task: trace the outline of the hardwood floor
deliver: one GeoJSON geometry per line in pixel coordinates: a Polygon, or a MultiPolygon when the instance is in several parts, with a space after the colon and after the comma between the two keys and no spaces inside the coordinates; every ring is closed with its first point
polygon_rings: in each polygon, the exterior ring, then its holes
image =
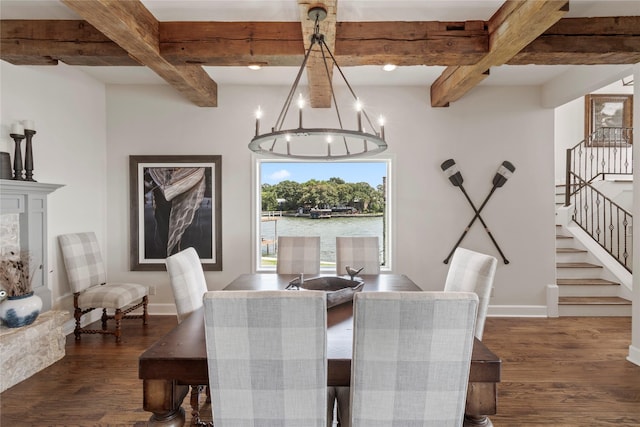
{"type": "MultiPolygon", "coordinates": [[[[631,319],[627,317],[597,318],[567,318],[545,319],[513,318],[487,318],[483,340],[503,361],[502,381],[498,388],[498,414],[491,417],[495,427],[512,426],[640,426],[640,368],[625,359],[630,341],[631,319]]],[[[1,394],[0,427],[38,426],[145,426],[149,416],[142,408],[142,385],[137,375],[138,357],[146,348],[177,323],[174,316],[152,316],[149,326],[144,330],[138,321],[124,322],[123,344],[116,345],[112,336],[84,335],[80,343],[75,342],[72,335],[68,336],[65,358],[1,394]]],[[[202,418],[210,420],[210,406],[202,407],[202,418]]],[[[182,405],[189,415],[190,409],[187,397],[182,405]]]]}

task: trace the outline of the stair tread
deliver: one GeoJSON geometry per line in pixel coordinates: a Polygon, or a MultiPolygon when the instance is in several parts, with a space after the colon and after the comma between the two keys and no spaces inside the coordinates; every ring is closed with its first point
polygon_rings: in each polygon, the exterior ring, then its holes
{"type": "Polygon", "coordinates": [[[559,304],[562,305],[576,304],[585,305],[631,305],[631,301],[623,298],[617,297],[559,297],[559,304]]]}
{"type": "Polygon", "coordinates": [[[556,234],[556,238],[559,239],[572,239],[573,237],[574,236],[570,236],[564,235],[556,234]]]}
{"type": "Polygon", "coordinates": [[[602,268],[602,266],[586,262],[568,262],[564,263],[556,263],[556,268],[602,268]]]}
{"type": "Polygon", "coordinates": [[[556,252],[559,253],[587,253],[588,251],[586,250],[574,248],[556,248],[556,252]]]}
{"type": "Polygon", "coordinates": [[[599,278],[583,278],[585,279],[576,278],[572,279],[568,278],[562,279],[561,278],[556,280],[557,285],[569,285],[567,286],[576,285],[606,285],[619,286],[619,283],[599,278]]]}

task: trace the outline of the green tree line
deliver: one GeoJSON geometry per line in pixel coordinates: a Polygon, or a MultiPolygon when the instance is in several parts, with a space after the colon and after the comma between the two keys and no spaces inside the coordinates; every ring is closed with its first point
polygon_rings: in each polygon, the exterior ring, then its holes
{"type": "Polygon", "coordinates": [[[336,208],[351,208],[361,213],[380,213],[384,211],[384,189],[381,184],[374,188],[366,182],[348,183],[340,178],[334,177],[326,181],[320,181],[313,179],[303,183],[288,180],[282,181],[275,185],[267,184],[262,184],[261,190],[262,210],[267,211],[277,210],[290,211],[296,211],[300,208],[307,210],[313,208],[323,209],[336,208]]]}

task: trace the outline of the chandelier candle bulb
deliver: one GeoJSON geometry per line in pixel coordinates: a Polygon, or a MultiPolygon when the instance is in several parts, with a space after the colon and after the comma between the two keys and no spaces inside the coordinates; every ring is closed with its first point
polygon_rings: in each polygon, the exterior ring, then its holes
{"type": "Polygon", "coordinates": [[[298,99],[299,115],[299,128],[301,129],[303,128],[302,113],[305,103],[304,99],[302,96],[302,94],[300,94],[298,99]]]}
{"type": "Polygon", "coordinates": [[[256,128],[255,132],[256,136],[259,135],[260,119],[262,116],[262,111],[260,106],[259,106],[255,113],[256,119],[256,128]]]}
{"type": "Polygon", "coordinates": [[[380,136],[383,141],[385,139],[384,128],[384,122],[385,124],[384,117],[382,116],[380,116],[378,121],[380,128],[380,136]]]}

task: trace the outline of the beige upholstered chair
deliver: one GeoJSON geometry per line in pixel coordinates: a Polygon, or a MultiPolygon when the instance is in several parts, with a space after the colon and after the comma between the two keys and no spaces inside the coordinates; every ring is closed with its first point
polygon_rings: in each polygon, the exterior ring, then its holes
{"type": "Polygon", "coordinates": [[[208,290],[201,261],[196,251],[192,246],[166,258],[165,262],[170,278],[170,282],[176,306],[178,321],[179,323],[187,317],[194,311],[203,306],[203,295],[208,290]]]}
{"type": "Polygon", "coordinates": [[[351,380],[351,427],[389,426],[396,425],[415,426],[461,427],[463,422],[474,336],[478,297],[474,293],[452,292],[365,292],[354,295],[354,335],[351,380]]]}
{"type": "Polygon", "coordinates": [[[320,270],[320,236],[279,236],[277,246],[277,265],[276,270],[278,274],[319,274],[320,270]]]}
{"type": "Polygon", "coordinates": [[[495,257],[459,247],[455,251],[450,264],[445,284],[444,291],[454,291],[473,292],[477,294],[479,299],[478,313],[475,330],[475,335],[480,341],[482,339],[485,321],[488,309],[491,291],[497,266],[497,260],[495,257]]]}
{"type": "MultiPolygon", "coordinates": [[[[167,257],[165,261],[176,306],[178,323],[180,323],[194,311],[203,306],[203,296],[208,290],[200,258],[196,251],[192,246],[171,256],[167,257]]],[[[200,422],[199,409],[199,393],[205,391],[206,385],[202,385],[191,385],[191,397],[190,402],[192,409],[192,417],[196,424],[200,422]]]]}
{"type": "Polygon", "coordinates": [[[209,378],[216,426],[221,425],[246,426],[251,425],[305,427],[326,427],[327,352],[326,348],[327,324],[326,293],[319,291],[209,291],[204,296],[205,316],[205,330],[209,378]]]}
{"type": "MultiPolygon", "coordinates": [[[[357,270],[362,269],[361,274],[376,275],[380,273],[380,261],[379,240],[377,236],[336,236],[336,274],[342,275],[348,274],[347,267],[357,270]]],[[[328,409],[333,414],[334,401],[337,402],[336,413],[336,417],[340,427],[350,427],[349,412],[349,404],[350,394],[349,387],[329,387],[328,392],[328,409]]]]}
{"type": "Polygon", "coordinates": [[[148,301],[148,287],[140,284],[126,283],[106,283],[106,273],[96,236],[93,232],[59,235],[58,237],[70,286],[74,296],[74,315],[76,322],[74,333],[76,340],[80,339],[81,334],[110,334],[115,335],[117,343],[121,342],[121,320],[126,319],[142,319],[145,326],[148,321],[147,305],[148,301]],[[87,329],[82,326],[82,316],[98,308],[102,308],[102,330],[87,329]],[[131,315],[127,313],[143,306],[143,315],[131,315]],[[115,320],[115,329],[107,330],[107,322],[110,318],[115,320]],[[113,314],[108,314],[107,310],[113,310],[113,314]]]}
{"type": "Polygon", "coordinates": [[[360,274],[380,274],[380,259],[379,242],[377,236],[359,236],[355,237],[345,236],[338,236],[336,239],[336,271],[338,275],[342,275],[346,274],[346,266],[356,269],[364,268],[360,274]]]}

